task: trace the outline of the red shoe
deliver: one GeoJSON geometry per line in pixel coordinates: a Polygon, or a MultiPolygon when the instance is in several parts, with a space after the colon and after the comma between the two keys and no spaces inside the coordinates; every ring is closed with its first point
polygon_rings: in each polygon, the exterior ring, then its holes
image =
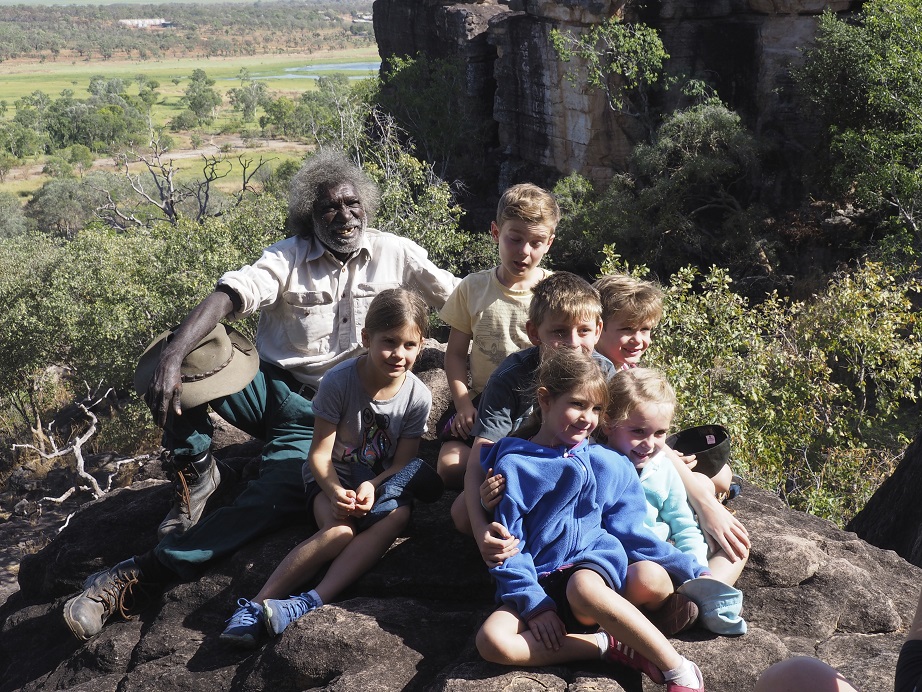
{"type": "MultiPolygon", "coordinates": [[[[645,673],[654,683],[662,684],[666,681],[661,670],[638,652],[608,634],[609,644],[608,648],[603,656],[603,660],[627,666],[645,673]]],[[[676,688],[666,688],[673,692],[683,692],[686,688],[674,687],[676,688]]]]}
{"type": "Polygon", "coordinates": [[[693,666],[698,678],[699,686],[695,687],[690,687],[677,684],[671,681],[666,682],[666,692],[705,692],[705,689],[701,672],[697,665],[692,662],[693,666]]]}

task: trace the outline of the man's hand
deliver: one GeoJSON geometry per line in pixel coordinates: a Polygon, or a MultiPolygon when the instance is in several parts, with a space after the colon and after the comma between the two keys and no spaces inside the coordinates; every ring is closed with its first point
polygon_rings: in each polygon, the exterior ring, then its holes
{"type": "Polygon", "coordinates": [[[547,649],[556,651],[560,649],[563,639],[566,635],[566,628],[556,612],[548,610],[540,613],[529,620],[527,624],[532,634],[536,639],[544,644],[547,649]]]}
{"type": "Polygon", "coordinates": [[[171,353],[164,352],[154,372],[145,395],[145,401],[150,409],[155,423],[161,428],[165,427],[168,418],[171,413],[178,416],[182,414],[180,399],[182,391],[181,370],[183,355],[175,352],[171,353]]]}
{"type": "Polygon", "coordinates": [[[490,568],[500,565],[507,559],[518,553],[519,539],[511,535],[501,523],[493,522],[488,525],[486,532],[477,542],[483,560],[490,568]]]}
{"type": "Polygon", "coordinates": [[[502,498],[505,487],[505,478],[500,474],[495,475],[492,468],[488,470],[486,478],[480,487],[480,492],[481,504],[485,510],[489,511],[493,510],[502,498]]]}

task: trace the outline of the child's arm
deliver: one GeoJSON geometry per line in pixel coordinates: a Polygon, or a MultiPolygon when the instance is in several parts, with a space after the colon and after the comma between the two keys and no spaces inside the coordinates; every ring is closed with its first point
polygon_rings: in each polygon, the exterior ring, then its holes
{"type": "Polygon", "coordinates": [[[695,482],[691,471],[674,450],[665,446],[664,451],[677,471],[685,489],[690,503],[697,514],[701,526],[707,540],[709,535],[725,552],[732,562],[747,558],[750,547],[748,533],[743,525],[710,493],[701,485],[695,482]]]}
{"type": "Polygon", "coordinates": [[[605,530],[619,539],[630,561],[650,560],[659,564],[680,583],[699,576],[706,568],[700,564],[694,556],[683,553],[672,545],[659,539],[644,523],[647,509],[647,501],[643,488],[631,463],[619,453],[599,445],[592,445],[591,458],[598,485],[599,503],[602,509],[602,525],[605,530]]]}
{"type": "Polygon", "coordinates": [[[332,454],[336,437],[336,424],[315,415],[314,435],[308,455],[308,459],[313,477],[324,492],[330,499],[333,506],[333,514],[339,519],[344,519],[351,515],[356,509],[356,495],[355,491],[345,489],[341,483],[332,462],[332,454]]]}
{"type": "Polygon", "coordinates": [[[468,350],[473,336],[453,327],[450,331],[444,358],[444,367],[456,412],[452,425],[452,434],[465,439],[470,435],[476,416],[476,410],[472,403],[467,385],[468,377],[468,350]]]}
{"type": "Polygon", "coordinates": [[[669,527],[670,533],[669,537],[680,551],[694,555],[702,566],[708,566],[708,548],[702,531],[696,521],[693,513],[688,503],[686,491],[677,473],[668,460],[663,459],[661,467],[658,472],[663,474],[665,492],[662,505],[659,509],[660,520],[665,522],[669,527]]]}
{"type": "Polygon", "coordinates": [[[486,474],[480,463],[481,450],[488,447],[494,443],[486,438],[476,437],[465,469],[464,486],[464,499],[475,541],[485,563],[491,568],[501,563],[518,552],[517,545],[519,541],[500,523],[491,521],[493,513],[488,513],[480,504],[480,487],[486,478],[486,474]]]}

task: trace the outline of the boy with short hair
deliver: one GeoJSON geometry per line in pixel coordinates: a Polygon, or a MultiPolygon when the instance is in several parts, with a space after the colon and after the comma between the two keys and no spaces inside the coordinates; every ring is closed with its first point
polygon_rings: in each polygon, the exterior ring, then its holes
{"type": "Polygon", "coordinates": [[[501,263],[496,267],[469,275],[455,288],[439,314],[451,328],[445,355],[445,368],[453,403],[437,427],[443,441],[437,464],[438,471],[449,487],[460,487],[473,438],[471,434],[477,417],[476,403],[491,374],[507,356],[530,345],[526,325],[533,287],[550,273],[539,265],[553,242],[561,211],[551,193],[531,183],[521,183],[508,188],[499,200],[495,221],[491,223],[491,235],[498,248],[501,263]],[[468,387],[468,360],[470,364],[471,383],[468,387]]]}
{"type": "MultiPolygon", "coordinates": [[[[464,489],[455,500],[451,512],[456,528],[463,533],[473,533],[481,550],[491,543],[495,545],[511,538],[505,528],[497,524],[489,524],[480,502],[480,487],[486,476],[479,463],[481,448],[492,444],[513,432],[530,411],[534,403],[533,380],[545,349],[581,348],[594,354],[607,377],[615,372],[609,359],[595,352],[594,348],[602,329],[601,306],[598,292],[585,280],[569,272],[556,272],[539,282],[534,288],[526,325],[526,330],[532,346],[508,356],[491,376],[480,397],[476,419],[471,433],[473,440],[464,477],[464,489]]],[[[484,558],[491,562],[495,556],[484,553],[484,558]]]]}
{"type": "MultiPolygon", "coordinates": [[[[617,370],[624,370],[638,366],[642,357],[651,344],[653,330],[662,318],[664,293],[661,288],[653,282],[642,280],[626,274],[612,274],[601,277],[593,286],[599,291],[602,308],[603,329],[595,349],[611,360],[617,370]]],[[[727,495],[734,480],[729,465],[725,464],[712,478],[696,472],[692,478],[707,492],[727,495]]],[[[694,460],[694,456],[686,457],[678,456],[687,464],[694,460]]],[[[687,491],[692,495],[694,490],[685,483],[687,491]]]]}
{"type": "Polygon", "coordinates": [[[599,293],[602,306],[603,329],[596,346],[597,350],[611,360],[619,371],[637,366],[651,342],[651,333],[663,316],[663,292],[656,284],[624,274],[611,274],[602,277],[593,284],[599,293]]]}

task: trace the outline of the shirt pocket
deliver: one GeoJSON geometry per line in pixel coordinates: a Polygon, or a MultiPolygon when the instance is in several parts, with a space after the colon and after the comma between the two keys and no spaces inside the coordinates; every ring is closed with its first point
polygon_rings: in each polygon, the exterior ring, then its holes
{"type": "Polygon", "coordinates": [[[358,333],[364,326],[368,310],[375,296],[387,289],[397,288],[402,285],[397,281],[384,282],[380,281],[371,283],[367,282],[358,282],[352,292],[355,320],[355,328],[358,333]]]}
{"type": "Polygon", "coordinates": [[[329,352],[330,344],[336,317],[336,307],[330,293],[326,291],[286,291],[282,296],[293,319],[287,320],[287,333],[292,346],[302,353],[308,355],[315,355],[329,352]]]}

